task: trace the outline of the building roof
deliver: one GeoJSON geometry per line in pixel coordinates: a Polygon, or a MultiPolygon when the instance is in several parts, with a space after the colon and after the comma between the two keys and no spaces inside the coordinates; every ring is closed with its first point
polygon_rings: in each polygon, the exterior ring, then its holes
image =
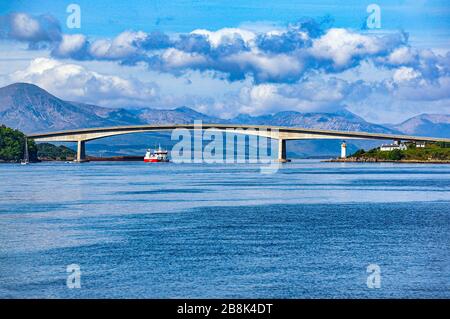
{"type": "Polygon", "coordinates": [[[402,145],[398,144],[385,144],[381,145],[381,147],[399,147],[402,145]]]}

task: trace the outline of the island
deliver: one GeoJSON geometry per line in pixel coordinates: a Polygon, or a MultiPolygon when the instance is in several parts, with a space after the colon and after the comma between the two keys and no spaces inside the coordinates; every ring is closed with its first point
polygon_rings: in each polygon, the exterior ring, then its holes
{"type": "Polygon", "coordinates": [[[76,151],[70,148],[63,145],[58,146],[50,143],[41,143],[37,144],[38,151],[37,156],[40,161],[73,161],[76,156],[76,151]]]}
{"type": "Polygon", "coordinates": [[[366,151],[363,149],[358,150],[353,154],[345,158],[338,158],[330,160],[332,162],[388,162],[411,163],[439,163],[450,164],[450,143],[440,142],[413,142],[401,143],[397,142],[393,144],[384,144],[379,147],[366,151]]]}

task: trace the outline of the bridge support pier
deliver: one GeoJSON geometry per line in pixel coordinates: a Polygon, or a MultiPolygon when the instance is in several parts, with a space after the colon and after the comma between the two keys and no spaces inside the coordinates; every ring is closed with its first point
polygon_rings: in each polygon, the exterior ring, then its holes
{"type": "Polygon", "coordinates": [[[86,156],[85,145],[85,141],[78,141],[77,144],[77,156],[75,161],[78,162],[85,162],[87,161],[86,156]]]}
{"type": "Polygon", "coordinates": [[[287,159],[286,152],[286,140],[284,139],[278,139],[279,144],[278,147],[278,162],[282,163],[291,162],[289,161],[291,160],[287,159]]]}

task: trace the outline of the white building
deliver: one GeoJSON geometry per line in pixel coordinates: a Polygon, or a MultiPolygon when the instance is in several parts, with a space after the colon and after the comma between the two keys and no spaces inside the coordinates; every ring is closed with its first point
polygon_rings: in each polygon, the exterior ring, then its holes
{"type": "Polygon", "coordinates": [[[415,145],[417,148],[425,148],[425,142],[416,142],[415,145]]]}
{"type": "Polygon", "coordinates": [[[395,144],[384,144],[380,146],[380,150],[383,151],[403,150],[406,150],[407,148],[407,146],[405,144],[397,142],[393,143],[395,144]]]}

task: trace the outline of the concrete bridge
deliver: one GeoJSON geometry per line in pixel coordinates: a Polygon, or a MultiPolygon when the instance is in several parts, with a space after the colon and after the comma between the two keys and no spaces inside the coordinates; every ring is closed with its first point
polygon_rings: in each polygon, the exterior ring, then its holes
{"type": "Polygon", "coordinates": [[[185,124],[151,125],[125,126],[80,129],[55,132],[32,134],[27,136],[33,139],[37,142],[78,142],[76,161],[81,162],[86,160],[85,142],[93,140],[118,135],[145,132],[171,131],[171,130],[184,128],[189,130],[208,129],[227,133],[253,135],[265,137],[278,140],[278,161],[283,162],[288,161],[286,157],[286,140],[319,139],[364,139],[385,140],[419,142],[445,142],[450,143],[450,138],[442,138],[411,136],[403,135],[340,131],[309,129],[294,127],[271,126],[249,125],[217,124],[200,124],[185,124]]]}

